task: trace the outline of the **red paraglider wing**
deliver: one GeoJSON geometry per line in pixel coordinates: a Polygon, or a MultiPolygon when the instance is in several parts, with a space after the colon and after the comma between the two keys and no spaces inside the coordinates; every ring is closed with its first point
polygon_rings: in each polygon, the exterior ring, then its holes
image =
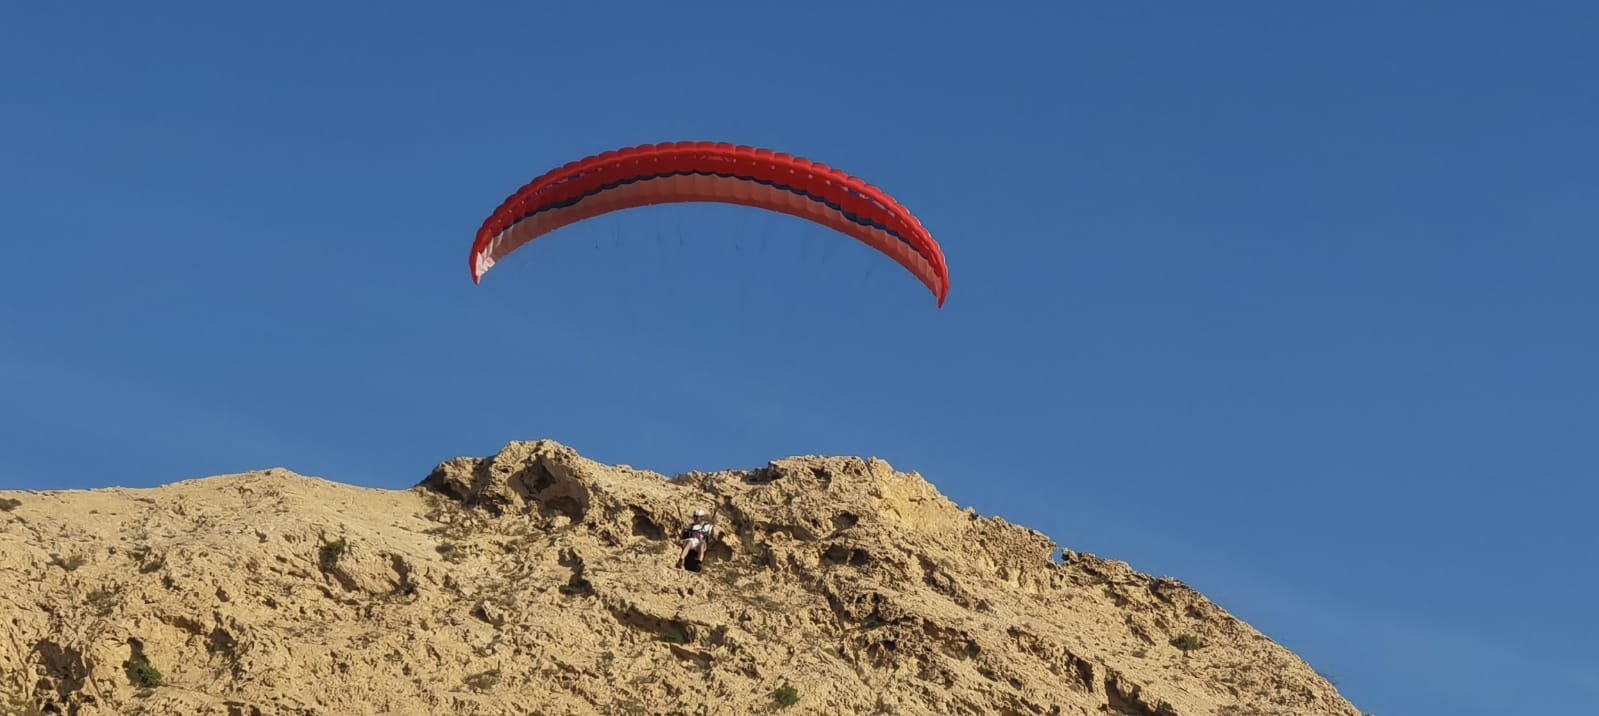
{"type": "Polygon", "coordinates": [[[894,259],[930,288],[941,308],[949,290],[948,272],[941,249],[918,219],[891,197],[870,184],[823,164],[764,149],[713,142],[676,142],[618,149],[575,161],[540,176],[506,199],[485,221],[478,232],[469,258],[474,284],[494,264],[525,243],[567,225],[613,211],[656,204],[678,202],[718,202],[749,206],[793,215],[824,225],[857,239],[894,259]]]}

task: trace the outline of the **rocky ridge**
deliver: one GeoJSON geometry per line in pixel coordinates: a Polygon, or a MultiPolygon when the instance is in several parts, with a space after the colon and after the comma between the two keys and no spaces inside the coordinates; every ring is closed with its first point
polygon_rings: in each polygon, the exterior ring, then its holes
{"type": "Polygon", "coordinates": [[[759,469],[667,476],[593,461],[554,441],[510,443],[492,457],[447,460],[411,490],[382,490],[345,485],[277,469],[184,481],[153,488],[0,493],[0,711],[30,714],[669,714],[873,714],[1362,716],[1304,661],[1177,580],[1140,574],[1124,562],[1063,550],[1037,531],[958,508],[918,474],[899,472],[879,459],[807,456],[777,460],[759,469]],[[701,573],[675,569],[676,533],[696,506],[714,510],[723,538],[713,543],[701,573]]]}

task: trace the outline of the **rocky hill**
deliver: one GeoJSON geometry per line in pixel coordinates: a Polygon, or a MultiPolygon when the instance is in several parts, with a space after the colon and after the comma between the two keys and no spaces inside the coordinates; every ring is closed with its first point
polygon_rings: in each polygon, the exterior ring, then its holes
{"type": "Polygon", "coordinates": [[[593,462],[557,442],[511,443],[494,457],[451,459],[411,490],[362,489],[277,469],[179,482],[152,489],[0,492],[0,711],[28,714],[686,714],[1275,715],[1361,715],[1302,660],[1176,580],[1139,574],[1125,563],[1066,552],[1035,531],[957,507],[917,474],[897,472],[882,460],[797,456],[754,470],[668,476],[593,462]],[[673,568],[680,548],[676,534],[696,506],[713,511],[722,533],[699,572],[673,568]]]}

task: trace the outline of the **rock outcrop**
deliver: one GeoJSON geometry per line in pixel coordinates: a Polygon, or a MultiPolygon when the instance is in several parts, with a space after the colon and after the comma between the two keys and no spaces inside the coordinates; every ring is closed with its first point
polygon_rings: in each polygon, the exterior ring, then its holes
{"type": "Polygon", "coordinates": [[[343,485],[278,469],[186,481],[148,489],[0,493],[0,712],[55,714],[686,714],[856,714],[1361,716],[1301,659],[1176,580],[1139,574],[1125,563],[1062,550],[1039,532],[959,508],[918,475],[873,459],[796,456],[753,470],[667,476],[594,462],[553,441],[511,443],[494,457],[447,460],[412,490],[380,490],[343,485]],[[702,572],[676,570],[677,533],[696,506],[715,511],[722,538],[711,545],[702,572]]]}

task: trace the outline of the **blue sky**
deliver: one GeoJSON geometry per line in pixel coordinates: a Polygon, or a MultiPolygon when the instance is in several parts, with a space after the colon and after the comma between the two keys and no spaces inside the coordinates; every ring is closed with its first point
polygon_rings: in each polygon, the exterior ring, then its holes
{"type": "Polygon", "coordinates": [[[0,12],[0,190],[5,198],[0,308],[0,489],[142,486],[273,465],[358,485],[408,488],[445,458],[491,454],[509,440],[555,438],[597,459],[665,472],[749,467],[795,453],[874,455],[924,475],[955,501],[1041,530],[1066,546],[1184,580],[1330,675],[1357,706],[1380,716],[1599,710],[1593,477],[1599,470],[1599,246],[1599,95],[1594,88],[1599,5],[1575,2],[753,4],[749,3],[176,4],[8,4],[0,12]],[[785,216],[711,204],[652,207],[579,223],[524,248],[473,286],[465,259],[477,225],[509,192],[548,168],[604,149],[685,138],[768,146],[835,165],[886,189],[919,215],[947,253],[953,288],[943,310],[907,272],[845,237],[785,216]]]}

